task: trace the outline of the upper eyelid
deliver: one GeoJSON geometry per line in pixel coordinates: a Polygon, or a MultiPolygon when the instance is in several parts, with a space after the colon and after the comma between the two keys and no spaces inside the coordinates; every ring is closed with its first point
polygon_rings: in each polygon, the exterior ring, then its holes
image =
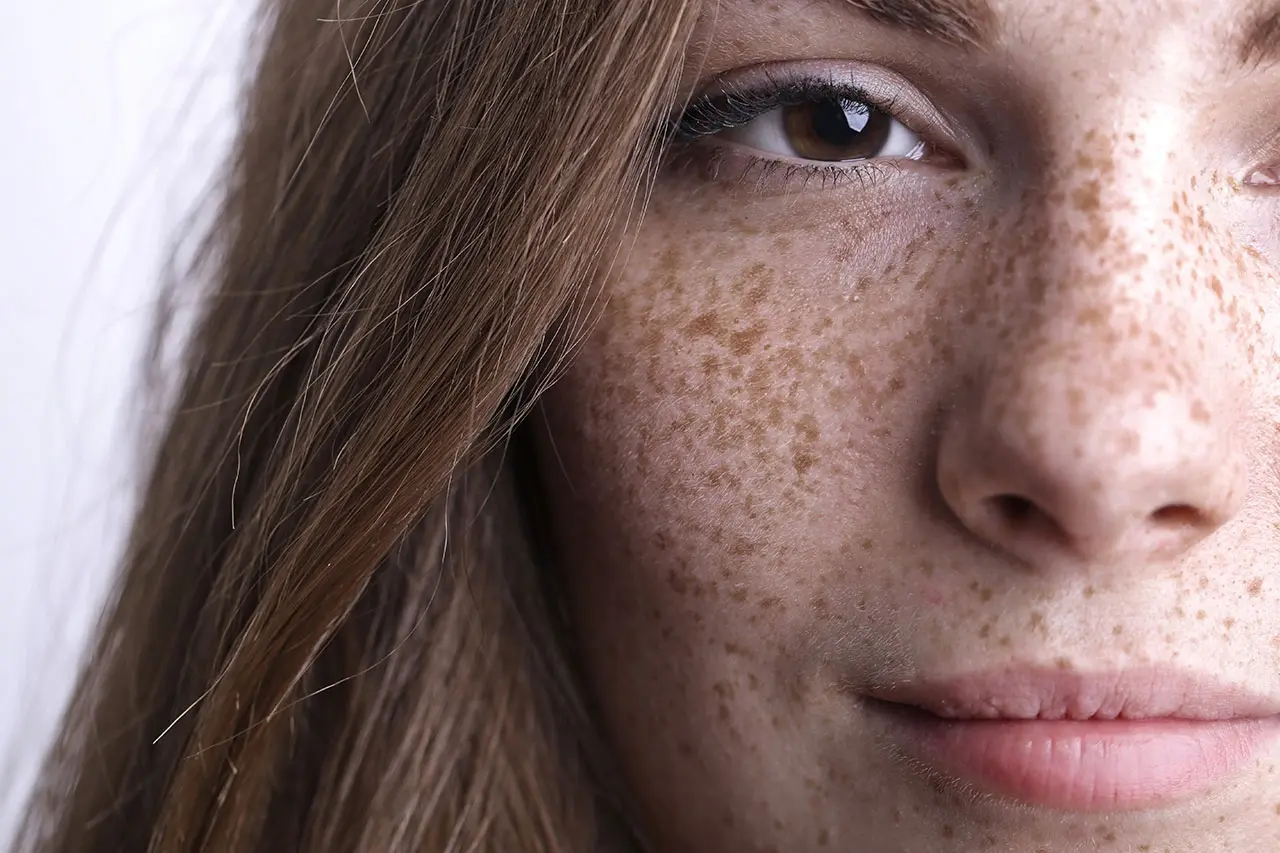
{"type": "Polygon", "coordinates": [[[864,62],[845,60],[796,60],[792,61],[774,61],[721,73],[701,87],[673,117],[678,122],[690,109],[733,90],[750,91],[801,78],[826,79],[835,87],[846,86],[865,95],[869,105],[888,112],[916,132],[928,135],[935,141],[958,143],[962,136],[957,130],[954,121],[906,79],[885,67],[864,62]]]}
{"type": "MultiPolygon", "coordinates": [[[[849,100],[863,104],[870,108],[896,116],[898,111],[894,103],[885,101],[858,88],[837,83],[803,78],[782,84],[775,94],[766,89],[761,92],[737,90],[713,95],[706,95],[692,102],[682,115],[687,116],[692,112],[709,108],[711,104],[732,99],[736,97],[744,101],[757,101],[745,108],[757,110],[756,117],[771,109],[792,103],[793,86],[796,102],[813,97],[815,93],[825,92],[829,89],[832,95],[850,96],[849,100]]],[[[727,125],[725,129],[747,123],[753,119],[747,119],[735,125],[727,125]]]]}

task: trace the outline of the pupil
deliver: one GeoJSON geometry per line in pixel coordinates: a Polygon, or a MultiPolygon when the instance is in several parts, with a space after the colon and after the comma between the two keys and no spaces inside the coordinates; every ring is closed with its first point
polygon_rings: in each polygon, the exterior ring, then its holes
{"type": "Polygon", "coordinates": [[[891,120],[888,115],[858,102],[825,99],[786,108],[784,118],[788,139],[800,157],[807,159],[830,161],[865,159],[877,156],[888,138],[891,127],[891,120]]]}

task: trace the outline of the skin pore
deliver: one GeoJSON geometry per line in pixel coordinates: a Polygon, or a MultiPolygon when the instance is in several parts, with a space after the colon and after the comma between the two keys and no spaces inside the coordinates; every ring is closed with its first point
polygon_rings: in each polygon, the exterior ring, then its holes
{"type": "Polygon", "coordinates": [[[1266,10],[1243,0],[1124,0],[1110,4],[996,0],[935,20],[885,12],[894,4],[811,0],[725,0],[707,9],[684,78],[697,98],[798,77],[856,84],[921,140],[923,147],[869,164],[812,162],[763,146],[764,123],[676,142],[632,247],[615,266],[601,322],[546,402],[542,457],[567,585],[598,710],[659,853],[1013,851],[1269,852],[1280,848],[1280,739],[1270,738],[1241,768],[1207,792],[1152,809],[1054,809],[975,789],[910,760],[866,693],[877,686],[1026,667],[1082,674],[1167,666],[1280,697],[1280,509],[1276,273],[1280,195],[1270,168],[1280,163],[1280,67],[1271,58],[1266,10]]]}

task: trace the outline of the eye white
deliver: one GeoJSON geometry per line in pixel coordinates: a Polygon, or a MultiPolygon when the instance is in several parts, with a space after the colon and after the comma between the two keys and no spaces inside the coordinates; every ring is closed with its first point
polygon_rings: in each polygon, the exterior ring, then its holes
{"type": "MultiPolygon", "coordinates": [[[[763,114],[743,125],[724,131],[720,135],[722,139],[763,152],[794,159],[805,160],[809,159],[799,154],[789,140],[784,119],[784,107],[780,107],[763,114]]],[[[889,117],[890,129],[888,136],[878,152],[870,157],[853,158],[843,161],[815,161],[820,162],[855,162],[877,158],[921,159],[924,147],[922,138],[896,119],[889,117]]],[[[851,128],[861,130],[871,121],[872,115],[861,105],[854,102],[845,102],[844,111],[851,128]]]]}

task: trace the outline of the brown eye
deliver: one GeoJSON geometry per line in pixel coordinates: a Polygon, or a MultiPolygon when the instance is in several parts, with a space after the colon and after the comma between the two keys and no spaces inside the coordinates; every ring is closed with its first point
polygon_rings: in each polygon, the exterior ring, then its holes
{"type": "Polygon", "coordinates": [[[719,134],[722,139],[767,153],[794,159],[821,162],[844,162],[886,158],[921,159],[925,147],[920,137],[887,112],[857,100],[837,98],[816,98],[805,102],[778,107],[762,114],[740,126],[725,130],[719,134]]]}
{"type": "Polygon", "coordinates": [[[888,114],[859,102],[827,99],[782,108],[782,121],[788,140],[798,156],[807,159],[822,161],[837,161],[877,157],[889,138],[895,121],[888,114]]]}

